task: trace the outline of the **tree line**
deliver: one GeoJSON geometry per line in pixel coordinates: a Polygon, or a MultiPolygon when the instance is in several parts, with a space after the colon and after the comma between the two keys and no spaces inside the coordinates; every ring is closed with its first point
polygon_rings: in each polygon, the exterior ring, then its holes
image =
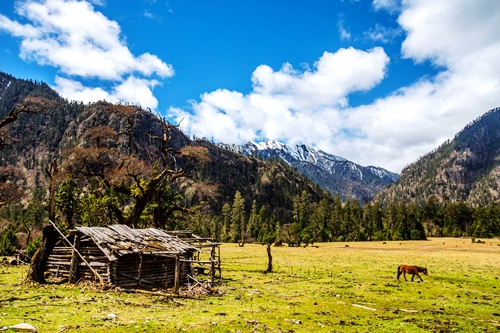
{"type": "Polygon", "coordinates": [[[305,191],[293,198],[293,219],[281,221],[264,206],[257,207],[255,199],[247,210],[247,204],[241,193],[237,191],[232,202],[224,205],[219,215],[203,228],[197,230],[206,236],[210,236],[219,241],[244,243],[249,242],[259,242],[266,243],[272,234],[275,243],[296,246],[319,242],[342,241],[424,240],[428,237],[457,237],[488,238],[500,236],[500,204],[496,202],[483,206],[473,206],[463,201],[442,203],[434,196],[430,196],[425,204],[418,206],[414,203],[407,203],[403,201],[391,202],[384,207],[377,201],[360,203],[354,199],[342,200],[338,195],[315,202],[305,191]]]}

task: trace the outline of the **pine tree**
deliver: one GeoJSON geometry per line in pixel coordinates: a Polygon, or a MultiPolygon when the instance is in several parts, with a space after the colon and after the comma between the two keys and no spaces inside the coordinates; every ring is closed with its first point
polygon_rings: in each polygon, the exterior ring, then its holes
{"type": "Polygon", "coordinates": [[[229,241],[230,239],[229,233],[231,224],[231,207],[227,202],[222,208],[222,215],[223,219],[222,226],[221,235],[221,239],[225,241],[229,241]]]}
{"type": "Polygon", "coordinates": [[[258,237],[257,221],[258,223],[257,206],[255,198],[252,203],[252,207],[250,213],[246,230],[247,235],[251,238],[255,240],[258,237]]]}
{"type": "Polygon", "coordinates": [[[328,224],[327,232],[330,236],[330,240],[335,241],[341,236],[342,232],[342,222],[343,208],[342,201],[341,197],[338,195],[334,197],[331,213],[329,217],[328,224]]]}
{"type": "Polygon", "coordinates": [[[232,241],[237,242],[242,246],[245,244],[246,223],[245,210],[245,203],[244,199],[239,191],[236,191],[235,195],[231,209],[231,216],[230,214],[231,220],[230,235],[232,241]]]}
{"type": "Polygon", "coordinates": [[[74,181],[70,179],[61,183],[58,190],[55,195],[55,207],[59,212],[59,217],[63,218],[66,224],[69,229],[73,228],[75,224],[75,218],[77,214],[78,206],[77,195],[77,191],[78,187],[74,181]]]}
{"type": "Polygon", "coordinates": [[[12,227],[9,227],[0,234],[0,255],[4,256],[8,256],[13,255],[16,249],[16,244],[18,239],[12,227]]]}

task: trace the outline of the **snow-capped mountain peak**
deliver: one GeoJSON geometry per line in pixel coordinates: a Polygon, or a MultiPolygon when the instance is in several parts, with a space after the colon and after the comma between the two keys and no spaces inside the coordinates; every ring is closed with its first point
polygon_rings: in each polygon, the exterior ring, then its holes
{"type": "Polygon", "coordinates": [[[328,162],[334,162],[347,161],[346,159],[334,155],[328,154],[314,147],[302,145],[289,146],[274,140],[271,141],[253,142],[248,143],[242,147],[242,153],[249,155],[257,153],[263,157],[270,157],[274,155],[277,155],[289,164],[294,166],[294,161],[298,161],[321,165],[328,167],[328,162]]]}
{"type": "Polygon", "coordinates": [[[274,140],[270,141],[254,142],[250,142],[245,145],[238,148],[239,152],[245,155],[257,155],[264,159],[268,159],[272,157],[281,159],[291,166],[295,167],[303,173],[323,187],[335,194],[339,192],[347,186],[352,187],[357,187],[352,183],[357,183],[365,189],[355,189],[366,194],[354,196],[371,199],[375,192],[385,187],[389,183],[394,183],[398,179],[399,175],[388,171],[382,168],[372,166],[364,167],[335,155],[329,154],[314,147],[302,145],[289,146],[274,140]],[[339,184],[346,181],[349,184],[339,184]]]}

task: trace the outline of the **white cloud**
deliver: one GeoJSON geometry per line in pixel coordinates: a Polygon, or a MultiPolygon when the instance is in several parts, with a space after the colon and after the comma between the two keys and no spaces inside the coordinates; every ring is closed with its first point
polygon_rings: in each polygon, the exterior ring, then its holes
{"type": "Polygon", "coordinates": [[[266,65],[259,66],[252,75],[252,80],[255,92],[264,95],[287,95],[293,98],[295,107],[311,107],[344,105],[347,94],[354,91],[363,91],[371,88],[381,81],[385,74],[385,66],[389,60],[382,48],[378,47],[366,52],[352,48],[341,49],[334,53],[325,52],[322,56],[314,65],[316,71],[310,71],[300,72],[292,68],[290,64],[285,64],[280,71],[276,72],[266,65]]]}
{"type": "Polygon", "coordinates": [[[385,10],[389,12],[390,13],[394,13],[399,11],[400,9],[400,0],[373,0],[373,7],[377,10],[385,10]]]}
{"type": "Polygon", "coordinates": [[[351,40],[351,35],[349,31],[344,27],[344,21],[343,19],[339,19],[337,23],[337,26],[338,30],[341,40],[351,40]]]}
{"type": "MultiPolygon", "coordinates": [[[[0,29],[22,38],[21,49],[21,58],[32,60],[40,64],[52,66],[58,68],[61,76],[78,77],[112,81],[117,85],[113,89],[118,91],[129,82],[131,76],[141,76],[147,78],[154,76],[163,78],[172,76],[174,72],[172,66],[164,62],[156,56],[146,53],[134,56],[120,37],[121,31],[119,25],[114,21],[110,20],[101,13],[94,10],[91,4],[85,1],[55,0],[43,0],[39,1],[26,1],[17,3],[17,13],[31,22],[23,25],[0,14],[0,29]]],[[[142,88],[155,86],[155,81],[151,79],[145,86],[143,80],[133,82],[141,83],[137,90],[145,94],[144,98],[134,95],[133,100],[146,100],[154,103],[142,106],[157,107],[156,98],[151,99],[152,92],[142,88]]],[[[100,89],[84,88],[75,91],[75,95],[90,98],[94,94],[84,95],[85,91],[96,91],[100,89]]],[[[125,102],[131,102],[126,95],[121,95],[125,102]]],[[[97,4],[103,4],[103,1],[92,1],[97,4]]],[[[68,93],[67,86],[64,91],[68,93]]]]}
{"type": "Polygon", "coordinates": [[[126,101],[138,105],[146,106],[152,109],[157,109],[158,103],[152,92],[153,87],[159,83],[155,80],[148,80],[137,78],[133,76],[129,76],[125,81],[118,85],[114,89],[114,94],[118,99],[120,101],[126,101]]]}
{"type": "Polygon", "coordinates": [[[89,2],[95,5],[102,6],[103,6],[107,3],[106,2],[105,0],[89,0],[89,2]]]}
{"type": "Polygon", "coordinates": [[[490,52],[488,49],[498,47],[499,40],[498,25],[500,18],[500,2],[496,1],[473,2],[466,0],[444,1],[422,0],[416,1],[408,0],[403,3],[405,9],[397,20],[406,31],[408,35],[402,46],[403,55],[418,61],[429,59],[439,65],[450,67],[462,66],[463,58],[472,56],[476,53],[484,54],[490,52]]]}
{"type": "MultiPolygon", "coordinates": [[[[468,1],[406,0],[401,4],[398,22],[407,35],[401,47],[402,56],[418,62],[430,61],[440,71],[435,77],[423,77],[414,84],[402,87],[389,95],[366,105],[350,108],[348,99],[350,93],[371,89],[386,76],[388,57],[382,48],[377,48],[366,52],[350,48],[331,53],[325,52],[317,62],[314,70],[299,71],[286,64],[278,72],[265,65],[258,66],[252,75],[253,91],[247,95],[222,89],[201,95],[201,102],[192,102],[192,111],[170,109],[177,120],[183,118],[182,127],[191,133],[229,143],[243,143],[249,140],[274,139],[290,144],[299,143],[311,144],[328,152],[347,158],[363,165],[376,165],[398,172],[406,165],[439,146],[445,140],[452,137],[469,122],[489,110],[500,105],[500,35],[496,33],[496,27],[500,21],[500,2],[488,1],[477,3],[468,1]]],[[[395,8],[396,2],[375,1],[374,6],[379,9],[395,8]]]]}
{"type": "Polygon", "coordinates": [[[326,142],[331,139],[332,131],[340,131],[339,125],[343,116],[343,109],[347,104],[347,96],[350,92],[369,90],[383,79],[389,58],[381,48],[364,51],[349,48],[339,50],[335,53],[325,52],[319,60],[314,64],[315,70],[297,71],[289,64],[285,64],[282,69],[276,72],[266,65],[259,66],[252,75],[253,92],[247,95],[222,89],[201,95],[201,103],[192,102],[192,114],[174,107],[170,110],[178,122],[183,118],[182,127],[191,133],[229,143],[244,143],[250,140],[261,138],[281,140],[293,143],[303,142],[310,143],[326,142]]]}
{"type": "MultiPolygon", "coordinates": [[[[402,55],[418,62],[429,61],[443,69],[436,77],[423,79],[408,87],[403,87],[389,96],[378,100],[371,104],[349,110],[350,115],[348,124],[358,124],[358,128],[366,135],[366,139],[349,142],[349,150],[361,157],[358,161],[382,166],[398,171],[405,165],[416,160],[420,156],[436,148],[447,138],[451,138],[469,122],[492,108],[500,105],[500,38],[494,28],[500,18],[500,2],[480,2],[475,6],[468,1],[417,1],[409,0],[403,2],[403,10],[397,21],[408,34],[402,45],[402,55]],[[368,146],[370,151],[364,150],[368,146]]],[[[350,153],[340,145],[332,145],[331,149],[350,153]]]]}
{"type": "Polygon", "coordinates": [[[0,14],[0,29],[5,30],[17,37],[36,38],[40,36],[40,32],[36,28],[32,26],[26,26],[14,21],[9,20],[8,18],[0,14]]]}
{"type": "Polygon", "coordinates": [[[81,83],[77,81],[60,77],[56,77],[55,81],[56,85],[54,88],[62,95],[71,100],[93,101],[104,100],[114,103],[122,102],[126,102],[137,105],[148,107],[154,110],[158,107],[158,102],[152,93],[152,88],[158,83],[154,80],[149,80],[141,79],[131,76],[124,81],[114,86],[111,91],[107,91],[99,87],[94,88],[85,86],[81,83]]]}
{"type": "Polygon", "coordinates": [[[56,86],[54,87],[61,95],[66,97],[71,100],[91,101],[106,100],[110,102],[114,102],[117,101],[113,99],[108,92],[101,88],[96,88],[86,87],[80,82],[57,76],[56,76],[55,80],[56,86]]]}
{"type": "Polygon", "coordinates": [[[389,28],[385,27],[380,24],[377,23],[374,28],[371,28],[367,31],[363,33],[365,37],[366,38],[373,41],[377,42],[388,43],[392,42],[394,38],[402,34],[402,29],[397,29],[389,28]]]}

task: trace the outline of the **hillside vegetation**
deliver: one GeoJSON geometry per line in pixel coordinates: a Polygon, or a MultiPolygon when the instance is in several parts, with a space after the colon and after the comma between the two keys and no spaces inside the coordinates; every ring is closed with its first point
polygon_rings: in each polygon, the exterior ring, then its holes
{"type": "Polygon", "coordinates": [[[407,202],[414,202],[419,205],[424,204],[430,196],[434,196],[442,203],[463,201],[472,205],[486,205],[493,201],[499,202],[500,168],[500,107],[488,112],[469,124],[451,140],[446,142],[436,149],[405,168],[396,184],[379,193],[375,198],[385,204],[391,201],[403,200],[407,202]]]}

